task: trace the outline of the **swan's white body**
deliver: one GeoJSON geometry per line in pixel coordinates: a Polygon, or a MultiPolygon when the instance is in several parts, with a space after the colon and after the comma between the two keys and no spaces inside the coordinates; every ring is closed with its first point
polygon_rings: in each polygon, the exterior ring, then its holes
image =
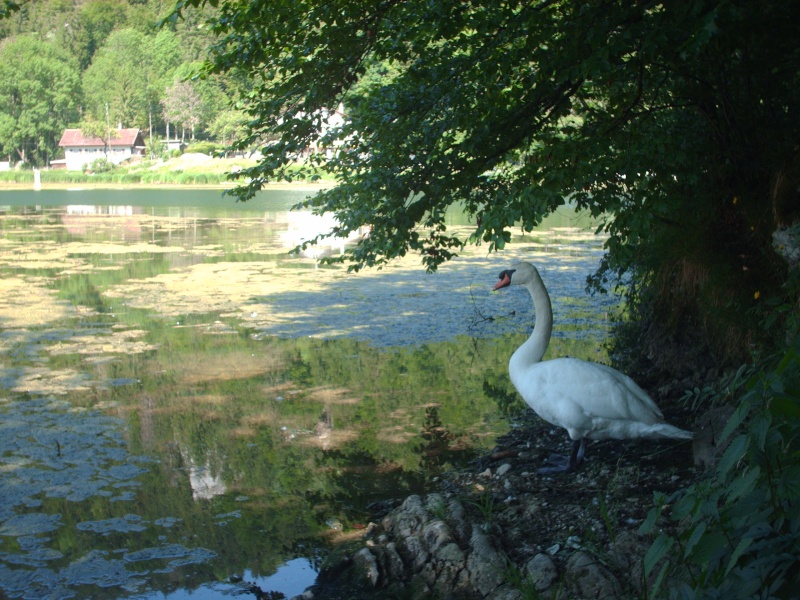
{"type": "Polygon", "coordinates": [[[509,362],[509,372],[512,382],[525,401],[538,415],[551,424],[565,428],[571,439],[580,442],[580,452],[576,444],[567,470],[571,470],[582,459],[583,439],[673,438],[678,439],[691,439],[693,434],[663,422],[663,415],[653,400],[631,378],[608,366],[572,358],[562,358],[542,361],[551,335],[553,319],[549,294],[536,268],[528,263],[519,263],[514,269],[502,272],[495,290],[511,285],[521,285],[527,288],[533,299],[536,318],[535,326],[530,338],[515,351],[509,362]]]}

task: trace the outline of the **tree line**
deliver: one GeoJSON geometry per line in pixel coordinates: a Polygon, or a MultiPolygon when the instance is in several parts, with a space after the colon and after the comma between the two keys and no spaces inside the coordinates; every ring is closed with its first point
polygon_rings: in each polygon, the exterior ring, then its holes
{"type": "Polygon", "coordinates": [[[173,4],[159,0],[47,0],[40,2],[4,2],[1,10],[7,17],[0,20],[0,156],[7,160],[43,167],[59,155],[58,142],[65,127],[78,127],[88,134],[105,138],[108,132],[120,126],[142,129],[146,141],[156,152],[163,137],[186,139],[210,138],[229,143],[240,131],[244,121],[242,113],[234,109],[231,103],[243,93],[244,82],[233,75],[214,75],[204,78],[196,77],[214,36],[205,26],[203,10],[189,11],[181,22],[161,24],[173,4]]]}

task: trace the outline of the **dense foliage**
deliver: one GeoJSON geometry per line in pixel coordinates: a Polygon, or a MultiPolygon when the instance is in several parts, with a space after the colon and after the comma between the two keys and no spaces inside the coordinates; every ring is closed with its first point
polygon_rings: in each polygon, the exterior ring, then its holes
{"type": "Polygon", "coordinates": [[[339,234],[371,226],[371,235],[349,253],[355,267],[374,265],[415,250],[430,270],[454,255],[467,240],[502,248],[513,226],[529,231],[548,213],[568,201],[607,217],[608,254],[594,283],[599,289],[634,270],[639,284],[658,289],[654,307],[668,324],[694,319],[719,351],[741,358],[759,330],[748,316],[758,299],[780,294],[787,270],[772,248],[772,231],[796,217],[800,171],[797,143],[800,48],[792,25],[800,14],[797,2],[775,3],[711,0],[661,4],[654,2],[397,2],[393,0],[260,2],[186,0],[179,3],[175,17],[191,6],[218,6],[210,26],[220,37],[211,60],[209,73],[245,72],[253,87],[243,102],[252,119],[241,147],[262,143],[263,162],[241,175],[250,179],[239,195],[245,199],[270,180],[306,177],[315,170],[333,172],[340,184],[309,201],[310,207],[337,214],[339,234]],[[453,237],[447,230],[447,207],[463,204],[476,224],[470,240],[453,237]],[[323,153],[312,156],[305,173],[287,170],[308,147],[317,143],[335,150],[330,159],[323,153]],[[328,127],[328,109],[343,106],[347,118],[342,126],[328,127]]]}
{"type": "Polygon", "coordinates": [[[65,52],[32,36],[21,36],[3,46],[0,60],[0,96],[3,100],[3,107],[0,111],[0,147],[6,152],[18,151],[20,159],[42,163],[52,156],[53,148],[52,140],[61,138],[64,120],[77,119],[80,94],[80,83],[77,70],[73,68],[65,52]],[[13,56],[13,60],[4,59],[13,56]]]}
{"type": "Polygon", "coordinates": [[[212,77],[201,81],[192,77],[199,58],[204,57],[213,37],[202,25],[202,14],[195,10],[174,27],[158,27],[173,4],[157,0],[62,0],[5,2],[0,4],[0,155],[13,163],[22,162],[40,167],[47,166],[50,160],[64,155],[57,145],[65,127],[79,127],[92,134],[106,137],[109,128],[136,127],[144,130],[147,142],[154,149],[160,149],[152,138],[207,137],[211,131],[229,141],[240,131],[231,125],[231,102],[238,96],[241,82],[227,77],[212,77]],[[165,105],[191,108],[191,112],[165,109],[165,105]]]}
{"type": "Polygon", "coordinates": [[[706,479],[669,498],[656,497],[656,504],[642,528],[646,532],[654,531],[664,508],[671,506],[670,518],[681,527],[675,532],[669,527],[657,537],[644,561],[645,570],[655,579],[657,589],[667,573],[670,581],[679,581],[672,595],[679,598],[792,598],[800,585],[800,563],[796,560],[800,549],[800,463],[796,441],[800,433],[800,347],[796,344],[784,353],[769,359],[761,369],[741,369],[723,386],[700,392],[706,402],[723,403],[731,393],[740,394],[739,404],[717,441],[724,450],[714,472],[706,479]]]}

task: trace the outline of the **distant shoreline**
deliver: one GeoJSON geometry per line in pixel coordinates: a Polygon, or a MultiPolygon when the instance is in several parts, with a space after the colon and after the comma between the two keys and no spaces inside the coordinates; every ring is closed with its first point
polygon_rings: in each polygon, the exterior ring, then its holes
{"type": "MultiPolygon", "coordinates": [[[[4,191],[48,191],[57,190],[78,191],[86,189],[130,190],[143,189],[182,190],[231,190],[235,188],[236,184],[181,184],[135,183],[117,184],[108,182],[94,183],[75,182],[71,183],[42,183],[40,190],[34,190],[32,182],[21,183],[0,181],[0,194],[4,191]]],[[[262,190],[283,190],[316,191],[336,186],[333,182],[312,183],[304,182],[293,183],[279,182],[265,184],[262,190]]]]}

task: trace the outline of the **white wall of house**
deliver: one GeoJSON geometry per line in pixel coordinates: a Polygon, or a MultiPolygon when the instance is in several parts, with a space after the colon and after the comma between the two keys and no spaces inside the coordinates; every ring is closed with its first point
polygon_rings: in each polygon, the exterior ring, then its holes
{"type": "Polygon", "coordinates": [[[111,147],[106,155],[104,146],[97,146],[95,147],[65,147],[66,170],[83,170],[84,166],[91,166],[91,163],[100,158],[105,158],[110,162],[114,164],[119,164],[132,156],[131,147],[111,147]]]}

